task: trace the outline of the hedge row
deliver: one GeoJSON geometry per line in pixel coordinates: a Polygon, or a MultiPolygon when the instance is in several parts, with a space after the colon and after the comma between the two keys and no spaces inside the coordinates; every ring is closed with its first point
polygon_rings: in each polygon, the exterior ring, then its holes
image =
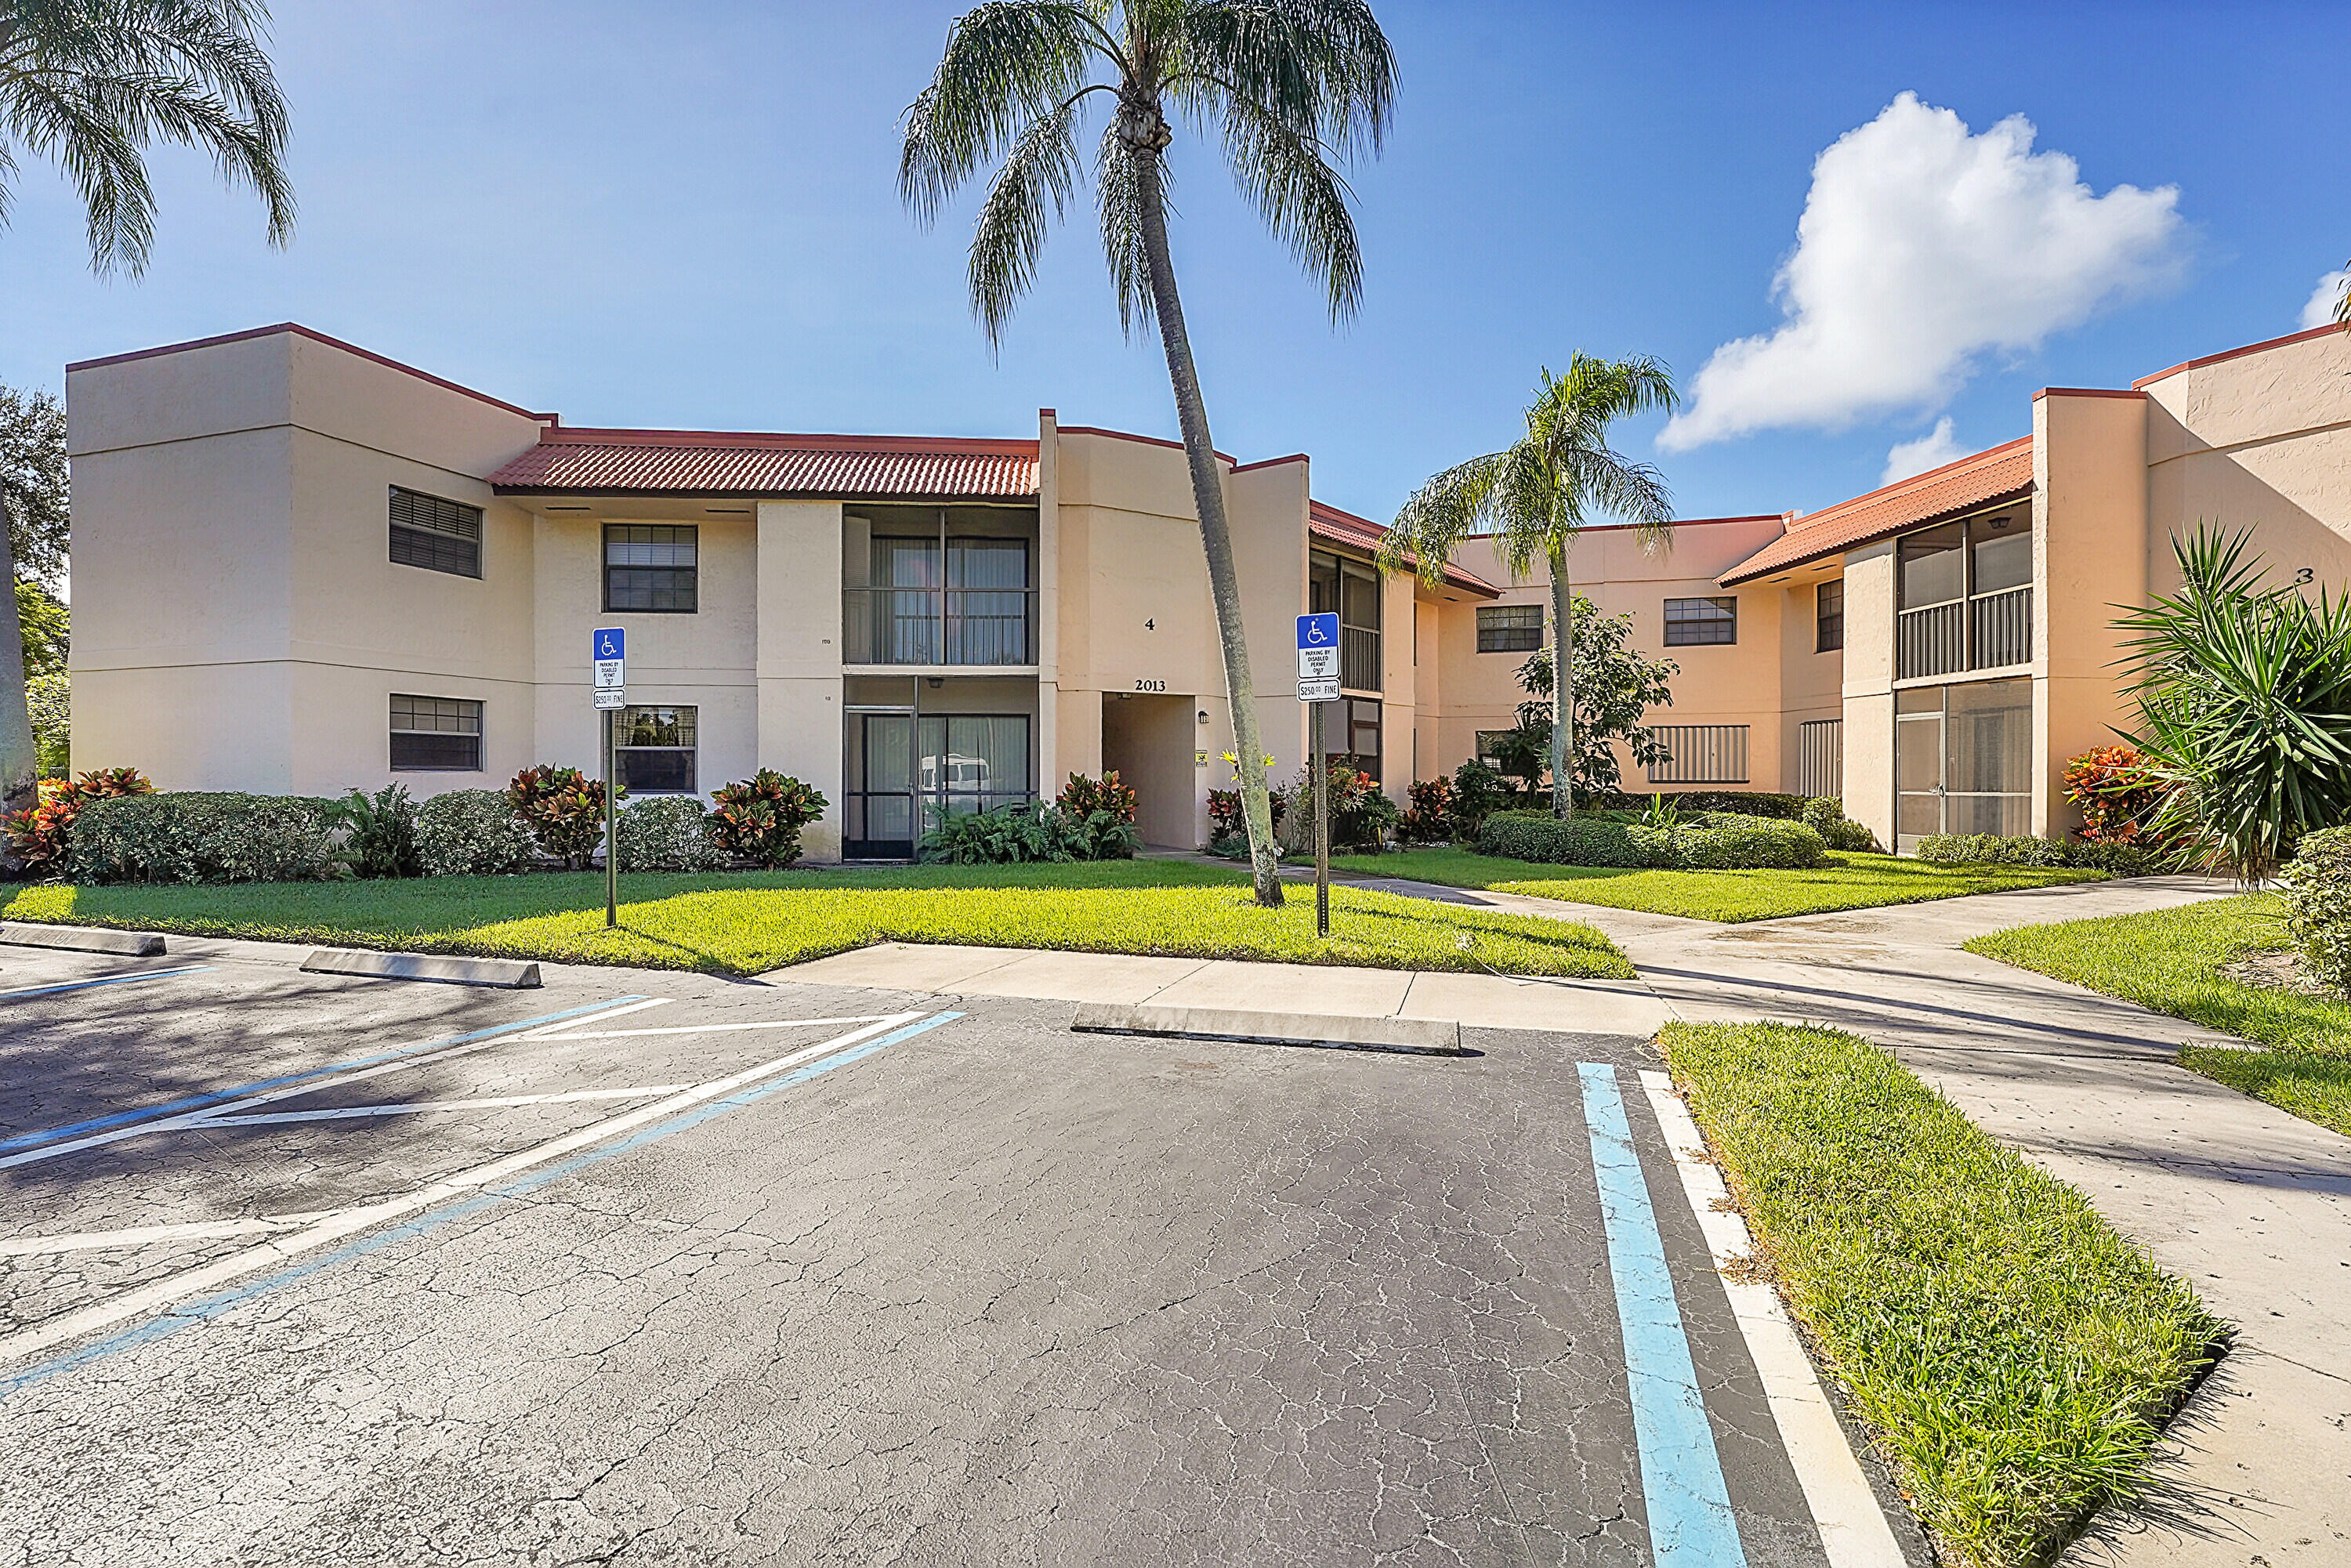
{"type": "Polygon", "coordinates": [[[1531,812],[1504,812],[1488,818],[1475,846],[1480,853],[1534,862],[1580,866],[1677,869],[1802,869],[1822,864],[1827,846],[1822,833],[1800,821],[1727,812],[1702,812],[1669,827],[1582,813],[1565,820],[1531,812]]]}
{"type": "Polygon", "coordinates": [[[1938,834],[1921,837],[1916,852],[1918,860],[1939,863],[1997,863],[2058,868],[2064,867],[2101,870],[2118,876],[2151,875],[2172,868],[2168,860],[2137,845],[1987,834],[1938,834]]]}

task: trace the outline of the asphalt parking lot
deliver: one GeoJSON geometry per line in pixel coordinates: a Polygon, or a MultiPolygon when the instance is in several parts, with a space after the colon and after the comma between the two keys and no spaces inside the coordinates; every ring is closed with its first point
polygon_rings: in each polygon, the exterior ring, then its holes
{"type": "Polygon", "coordinates": [[[1640,1079],[1647,1048],[1625,1038],[1474,1030],[1462,1060],[1071,1033],[1069,1003],[919,996],[632,971],[559,970],[536,992],[338,978],[225,954],[131,960],[9,949],[0,956],[0,1561],[16,1563],[1077,1563],[1822,1564],[1829,1560],[1640,1079]]]}

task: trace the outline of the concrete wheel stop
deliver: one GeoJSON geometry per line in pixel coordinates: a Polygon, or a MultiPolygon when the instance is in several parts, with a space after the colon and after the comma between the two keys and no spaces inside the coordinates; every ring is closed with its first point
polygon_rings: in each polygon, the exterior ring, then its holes
{"type": "Polygon", "coordinates": [[[536,962],[355,949],[315,948],[299,967],[305,972],[460,984],[508,988],[538,988],[542,983],[539,967],[536,962]]]}
{"type": "Polygon", "coordinates": [[[1458,1021],[1391,1017],[1328,1016],[1144,1004],[1083,1003],[1078,1007],[1071,1027],[1074,1032],[1137,1035],[1453,1056],[1463,1054],[1458,1021]]]}
{"type": "Polygon", "coordinates": [[[166,939],[160,934],[91,927],[51,926],[9,923],[0,925],[0,944],[32,946],[128,956],[156,956],[166,953],[166,939]]]}

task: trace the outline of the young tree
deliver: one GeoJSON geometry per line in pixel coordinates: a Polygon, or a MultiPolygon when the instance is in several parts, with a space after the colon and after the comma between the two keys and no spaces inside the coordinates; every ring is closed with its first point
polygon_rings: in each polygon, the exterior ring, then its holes
{"type": "MultiPolygon", "coordinates": [[[[1496,534],[1503,564],[1516,578],[1531,577],[1540,560],[1550,571],[1553,643],[1573,638],[1568,549],[1593,513],[1619,516],[1635,525],[1644,544],[1654,549],[1669,542],[1672,513],[1668,492],[1655,465],[1633,461],[1606,445],[1607,428],[1614,420],[1653,409],[1670,411],[1678,401],[1668,370],[1654,358],[1602,361],[1578,351],[1560,378],[1544,370],[1537,399],[1525,412],[1526,435],[1507,449],[1473,459],[1434,476],[1408,498],[1382,544],[1381,565],[1392,571],[1416,560],[1423,580],[1435,586],[1462,539],[1480,532],[1496,534]]],[[[1549,766],[1553,779],[1573,778],[1567,758],[1580,754],[1574,737],[1579,699],[1577,662],[1571,657],[1567,678],[1553,691],[1549,766]]],[[[1555,814],[1570,813],[1573,789],[1553,791],[1555,814]]]]}
{"type": "MultiPolygon", "coordinates": [[[[1648,656],[1630,646],[1631,615],[1604,616],[1591,600],[1577,594],[1572,599],[1571,676],[1580,722],[1576,725],[1569,789],[1578,800],[1621,788],[1620,766],[1611,740],[1622,740],[1636,763],[1647,767],[1670,760],[1671,752],[1645,720],[1650,708],[1671,706],[1670,680],[1679,672],[1675,661],[1648,656]]],[[[1529,657],[1516,676],[1531,699],[1519,706],[1519,729],[1537,757],[1553,757],[1554,690],[1552,650],[1543,648],[1529,657]]],[[[1561,774],[1552,774],[1555,796],[1561,774]]]]}
{"type": "Polygon", "coordinates": [[[52,394],[0,386],[0,520],[13,556],[12,587],[0,612],[0,803],[13,809],[32,788],[42,770],[26,695],[27,673],[45,673],[63,653],[64,610],[52,594],[65,570],[68,535],[68,496],[65,412],[52,394]]]}
{"type": "Polygon", "coordinates": [[[1352,314],[1361,293],[1361,257],[1343,183],[1332,161],[1379,147],[1394,90],[1394,65],[1388,44],[1364,0],[997,0],[958,18],[935,78],[906,112],[900,183],[904,199],[924,223],[983,167],[1000,162],[978,215],[968,262],[970,301],[992,344],[1032,277],[1050,219],[1061,217],[1082,175],[1078,136],[1083,112],[1099,94],[1111,109],[1092,159],[1096,209],[1123,326],[1131,332],[1156,320],[1179,416],[1217,622],[1257,898],[1269,906],[1281,901],[1253,682],[1219,470],[1178,294],[1168,238],[1165,161],[1176,118],[1222,139],[1225,161],[1241,191],[1304,267],[1325,286],[1333,321],[1352,314]]]}

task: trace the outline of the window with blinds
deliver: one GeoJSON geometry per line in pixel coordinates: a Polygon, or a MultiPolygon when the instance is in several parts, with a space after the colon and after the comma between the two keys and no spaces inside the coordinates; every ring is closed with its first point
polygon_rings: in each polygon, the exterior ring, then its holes
{"type": "Polygon", "coordinates": [[[620,778],[626,789],[635,793],[695,793],[698,709],[693,706],[628,706],[619,711],[615,721],[614,746],[620,778]]]}
{"type": "Polygon", "coordinates": [[[1478,606],[1476,612],[1477,653],[1531,652],[1541,648],[1542,642],[1544,612],[1541,604],[1478,606]]]}
{"type": "Polygon", "coordinates": [[[1737,643],[1737,600],[1735,596],[1666,600],[1664,603],[1664,645],[1672,646],[1720,645],[1737,643]]]}
{"type": "Polygon", "coordinates": [[[480,772],[483,766],[483,705],[480,701],[396,694],[390,697],[390,768],[395,771],[480,772]]]}
{"type": "Polygon", "coordinates": [[[394,486],[390,488],[390,561],[454,575],[481,578],[482,508],[394,486]]]}
{"type": "Polygon", "coordinates": [[[604,530],[605,611],[695,614],[698,606],[698,529],[695,526],[608,524],[604,530]]]}

